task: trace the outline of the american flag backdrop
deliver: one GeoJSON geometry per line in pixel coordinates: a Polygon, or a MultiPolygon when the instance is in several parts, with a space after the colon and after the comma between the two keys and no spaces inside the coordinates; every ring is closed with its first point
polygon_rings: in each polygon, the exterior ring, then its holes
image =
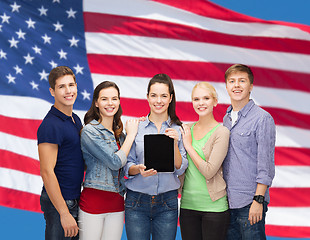
{"type": "Polygon", "coordinates": [[[53,67],[64,65],[69,66],[76,74],[79,92],[74,110],[82,119],[91,102],[94,87],[102,81],[109,80],[116,82],[121,89],[121,102],[124,113],[124,118],[145,116],[149,109],[146,100],[146,89],[148,81],[153,75],[163,72],[171,76],[175,85],[178,116],[185,122],[198,120],[190,102],[191,88],[199,81],[210,81],[215,87],[219,95],[219,104],[215,109],[215,118],[221,122],[229,103],[229,98],[225,90],[224,73],[229,66],[236,63],[241,63],[251,66],[255,76],[252,97],[256,103],[268,111],[274,118],[277,128],[276,153],[275,151],[276,176],[270,191],[271,197],[266,222],[266,232],[270,236],[302,238],[310,236],[310,73],[310,26],[261,20],[236,13],[204,0],[87,0],[83,2],[75,0],[47,0],[17,1],[1,0],[0,5],[0,205],[32,211],[40,212],[39,197],[42,186],[39,170],[36,136],[37,128],[48,111],[53,101],[48,89],[48,74],[53,67]]]}

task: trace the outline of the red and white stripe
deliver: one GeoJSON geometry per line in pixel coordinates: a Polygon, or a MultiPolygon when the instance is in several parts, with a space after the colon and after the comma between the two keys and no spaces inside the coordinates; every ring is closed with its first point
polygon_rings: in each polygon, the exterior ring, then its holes
{"type": "MultiPolygon", "coordinates": [[[[293,237],[310,237],[310,201],[308,197],[310,193],[310,110],[309,106],[310,98],[310,26],[266,21],[235,13],[204,0],[189,1],[167,0],[116,0],[112,1],[90,0],[84,2],[85,35],[88,61],[95,87],[103,80],[110,80],[117,83],[121,91],[121,102],[124,113],[124,118],[144,116],[148,113],[148,104],[146,100],[146,89],[149,79],[154,75],[161,72],[167,73],[174,80],[177,103],[177,112],[181,119],[186,122],[198,120],[190,103],[191,88],[199,81],[210,81],[215,87],[219,96],[219,104],[215,110],[215,118],[221,122],[229,103],[229,98],[226,92],[224,80],[224,72],[231,64],[242,63],[251,66],[255,76],[252,99],[273,115],[277,128],[277,134],[275,158],[276,168],[276,177],[270,190],[271,196],[266,222],[267,234],[272,236],[293,237]]],[[[27,97],[16,97],[0,96],[0,148],[0,195],[5,194],[8,198],[2,198],[1,205],[36,211],[40,211],[39,200],[42,183],[39,173],[39,165],[36,141],[36,130],[52,104],[45,101],[27,97]]],[[[82,120],[85,112],[78,112],[82,120]]]]}

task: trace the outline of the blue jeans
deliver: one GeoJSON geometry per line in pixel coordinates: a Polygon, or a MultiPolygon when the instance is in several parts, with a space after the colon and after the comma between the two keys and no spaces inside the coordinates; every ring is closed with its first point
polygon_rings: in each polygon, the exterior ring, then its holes
{"type": "Polygon", "coordinates": [[[249,212],[251,204],[239,209],[230,209],[230,224],[228,229],[227,236],[226,240],[266,240],[265,227],[265,219],[266,213],[268,209],[267,206],[268,202],[264,202],[263,205],[263,213],[262,220],[257,223],[253,225],[250,225],[250,223],[248,219],[249,215],[249,212]]]}
{"type": "Polygon", "coordinates": [[[125,226],[128,240],[148,240],[152,234],[152,240],[174,240],[176,236],[178,216],[178,202],[177,198],[178,194],[176,190],[171,191],[157,195],[149,195],[128,190],[127,191],[125,202],[125,226]]]}
{"type": "MultiPolygon", "coordinates": [[[[46,191],[42,190],[40,199],[41,209],[43,211],[45,220],[46,222],[45,235],[45,239],[48,240],[60,240],[64,239],[67,240],[71,239],[74,240],[78,240],[80,236],[72,237],[73,238],[68,237],[64,237],[64,230],[61,224],[60,220],[60,216],[58,212],[50,200],[46,191]]],[[[78,200],[76,199],[74,200],[66,200],[66,203],[71,214],[75,219],[77,222],[78,212],[78,200]]]]}

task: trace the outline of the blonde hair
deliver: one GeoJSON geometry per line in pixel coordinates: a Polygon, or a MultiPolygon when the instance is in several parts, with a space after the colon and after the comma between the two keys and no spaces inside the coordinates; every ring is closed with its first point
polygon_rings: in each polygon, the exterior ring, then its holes
{"type": "Polygon", "coordinates": [[[206,89],[210,92],[210,94],[214,99],[218,100],[218,96],[216,91],[214,87],[208,82],[199,82],[193,87],[191,97],[193,97],[193,94],[194,90],[198,88],[198,87],[206,89]]]}

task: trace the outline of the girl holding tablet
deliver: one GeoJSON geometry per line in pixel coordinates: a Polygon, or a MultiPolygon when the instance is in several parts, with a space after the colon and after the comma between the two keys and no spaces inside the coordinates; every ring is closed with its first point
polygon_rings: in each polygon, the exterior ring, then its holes
{"type": "Polygon", "coordinates": [[[139,240],[149,239],[151,235],[153,240],[174,240],[176,235],[178,218],[178,194],[177,190],[180,186],[178,175],[183,174],[188,165],[186,154],[181,138],[181,123],[175,112],[175,94],[172,81],[168,75],[164,74],[156,74],[149,82],[147,90],[147,98],[150,108],[150,112],[144,121],[140,122],[137,134],[129,154],[127,163],[124,168],[128,178],[125,183],[127,190],[125,202],[125,225],[128,240],[141,239],[139,240]],[[175,168],[174,172],[158,172],[154,169],[145,170],[144,161],[144,134],[164,134],[174,139],[174,160],[175,168]]]}

